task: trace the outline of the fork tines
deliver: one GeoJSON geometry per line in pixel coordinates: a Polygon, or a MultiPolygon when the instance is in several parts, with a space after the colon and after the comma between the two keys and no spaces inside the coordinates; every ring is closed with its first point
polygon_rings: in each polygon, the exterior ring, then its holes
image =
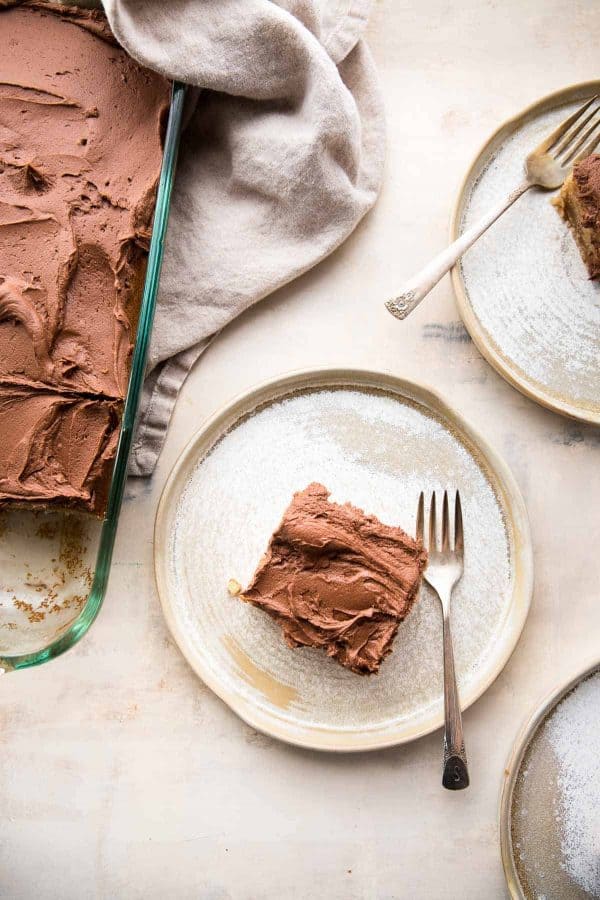
{"type": "MultiPolygon", "coordinates": [[[[462,552],[464,548],[464,539],[462,509],[459,490],[456,490],[454,506],[454,547],[451,546],[449,502],[448,491],[444,490],[442,508],[442,515],[441,552],[447,551],[462,552]]],[[[418,540],[428,547],[430,552],[440,549],[438,538],[436,499],[436,492],[432,491],[429,509],[428,545],[425,541],[425,501],[424,492],[420,492],[417,511],[416,534],[418,540]]]]}
{"type": "Polygon", "coordinates": [[[549,137],[545,143],[544,149],[563,166],[568,166],[588,156],[596,147],[600,141],[600,95],[595,95],[579,109],[564,121],[549,137]]]}

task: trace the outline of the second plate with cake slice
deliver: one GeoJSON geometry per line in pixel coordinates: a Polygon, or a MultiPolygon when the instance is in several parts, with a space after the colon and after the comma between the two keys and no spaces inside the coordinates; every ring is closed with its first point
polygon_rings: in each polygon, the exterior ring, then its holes
{"type": "MultiPolygon", "coordinates": [[[[589,182],[589,163],[576,173],[575,191],[569,191],[569,182],[560,194],[534,188],[526,192],[472,247],[453,271],[453,282],[462,319],[481,353],[508,382],[535,401],[555,411],[589,423],[600,424],[600,291],[598,251],[600,216],[590,217],[590,207],[600,202],[598,176],[594,173],[595,186],[589,182]],[[581,190],[589,196],[581,205],[581,190]],[[576,183],[587,178],[587,186],[576,183]]],[[[600,91],[600,81],[570,87],[544,98],[503,125],[482,148],[466,176],[457,201],[450,235],[454,240],[522,181],[524,158],[571,113],[600,91]]]]}
{"type": "MultiPolygon", "coordinates": [[[[463,707],[473,702],[498,675],[514,648],[527,615],[532,587],[532,555],[524,503],[507,468],[479,436],[430,390],[386,375],[352,370],[327,370],[290,375],[252,391],[212,418],[191,441],[169,478],[158,509],[155,536],[155,565],[158,588],[167,622],[182,652],[202,679],[249,724],[264,732],[298,745],[329,750],[371,749],[409,741],[440,726],[443,721],[441,618],[437,601],[425,585],[413,605],[413,595],[392,626],[398,631],[376,674],[360,675],[325,654],[322,647],[338,652],[337,644],[293,640],[286,644],[278,619],[227,591],[232,579],[245,587],[269,568],[269,557],[259,565],[274,532],[276,556],[299,549],[298,535],[283,535],[295,492],[303,509],[310,483],[326,485],[330,495],[316,487],[317,519],[328,510],[344,519],[343,551],[329,547],[336,575],[347,565],[350,580],[358,574],[357,562],[403,532],[414,536],[417,503],[420,490],[460,488],[465,520],[465,572],[453,599],[453,632],[463,707]],[[356,526],[378,530],[351,558],[346,555],[348,532],[356,526]]],[[[312,546],[322,543],[311,522],[299,565],[305,572],[312,546]]],[[[353,600],[336,594],[331,603],[348,614],[353,600]]],[[[269,591],[261,584],[261,599],[247,592],[249,600],[268,599],[269,591]]],[[[330,623],[327,617],[318,623],[320,636],[330,623]]],[[[408,537],[405,543],[411,552],[419,549],[408,537]]],[[[288,604],[281,610],[292,628],[288,604]]],[[[311,619],[300,609],[298,619],[311,619]]]]}

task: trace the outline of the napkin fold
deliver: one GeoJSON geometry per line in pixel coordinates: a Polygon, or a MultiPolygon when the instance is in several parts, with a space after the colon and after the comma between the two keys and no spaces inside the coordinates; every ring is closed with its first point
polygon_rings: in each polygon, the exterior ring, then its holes
{"type": "Polygon", "coordinates": [[[346,238],[375,201],[381,184],[384,152],[384,118],[377,77],[369,51],[361,35],[369,17],[369,0],[154,0],[102,0],[115,37],[136,60],[168,77],[200,88],[182,138],[148,368],[130,466],[132,475],[150,475],[155,467],[179,391],[189,371],[216,334],[243,310],[315,265],[346,238]]]}

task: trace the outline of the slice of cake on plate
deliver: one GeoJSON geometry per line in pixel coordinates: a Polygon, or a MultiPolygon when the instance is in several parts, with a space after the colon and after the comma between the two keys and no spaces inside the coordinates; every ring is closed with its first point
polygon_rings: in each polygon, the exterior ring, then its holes
{"type": "Polygon", "coordinates": [[[574,166],[553,203],[570,228],[581,253],[584,262],[592,279],[600,278],[600,154],[592,154],[574,166]]]}
{"type": "Polygon", "coordinates": [[[290,647],[304,646],[321,648],[342,665],[359,674],[376,673],[384,657],[390,652],[399,626],[414,605],[427,556],[422,545],[399,528],[383,524],[376,518],[349,504],[340,505],[329,501],[329,492],[322,484],[312,483],[304,490],[295,494],[270,542],[249,586],[238,596],[267,612],[281,626],[285,640],[290,647]]]}

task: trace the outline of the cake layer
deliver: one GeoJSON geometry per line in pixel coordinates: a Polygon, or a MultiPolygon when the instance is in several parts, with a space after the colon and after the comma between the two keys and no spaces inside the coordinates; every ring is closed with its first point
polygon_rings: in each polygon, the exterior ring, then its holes
{"type": "Polygon", "coordinates": [[[156,188],[162,159],[161,128],[169,100],[169,82],[139,66],[114,42],[102,13],[33,2],[0,5],[0,380],[123,398],[126,391],[156,188]]]}
{"type": "Polygon", "coordinates": [[[600,154],[592,154],[575,165],[572,172],[565,181],[558,196],[553,202],[570,227],[590,276],[593,279],[600,277],[600,154]]]}
{"type": "Polygon", "coordinates": [[[241,597],[268,612],[281,626],[287,643],[292,647],[303,645],[322,648],[343,665],[360,674],[376,673],[383,658],[389,653],[400,622],[406,617],[415,600],[426,560],[426,554],[421,544],[408,536],[401,528],[388,526],[349,504],[339,505],[328,501],[329,493],[321,484],[313,483],[293,498],[250,584],[241,597]]]}
{"type": "Polygon", "coordinates": [[[118,437],[121,405],[119,401],[84,398],[24,387],[0,386],[0,506],[9,504],[47,506],[59,505],[78,508],[99,515],[105,508],[118,437]]]}

